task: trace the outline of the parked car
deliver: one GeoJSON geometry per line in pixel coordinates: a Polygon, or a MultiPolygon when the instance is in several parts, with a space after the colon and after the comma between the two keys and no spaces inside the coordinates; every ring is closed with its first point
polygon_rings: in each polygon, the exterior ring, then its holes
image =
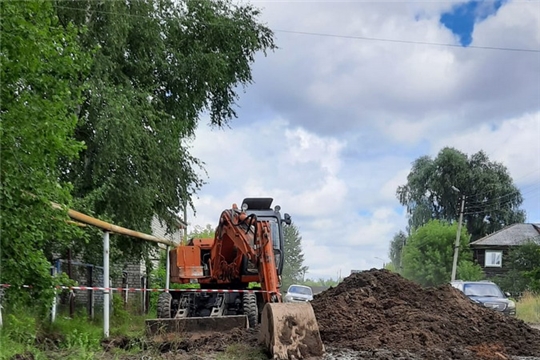
{"type": "Polygon", "coordinates": [[[503,293],[503,292],[498,285],[490,281],[464,281],[459,280],[451,282],[451,285],[460,290],[474,302],[484,307],[493,309],[511,317],[516,315],[516,307],[515,302],[509,299],[510,295],[509,293],[503,293]]]}
{"type": "Polygon", "coordinates": [[[284,302],[304,302],[313,300],[313,294],[312,290],[309,286],[299,285],[290,285],[284,298],[284,302]]]}

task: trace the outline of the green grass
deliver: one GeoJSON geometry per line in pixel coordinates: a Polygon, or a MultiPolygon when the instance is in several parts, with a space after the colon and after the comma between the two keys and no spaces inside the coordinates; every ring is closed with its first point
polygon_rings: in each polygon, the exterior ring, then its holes
{"type": "MultiPolygon", "coordinates": [[[[143,353],[154,359],[159,359],[161,355],[159,350],[153,347],[143,350],[143,344],[150,344],[145,340],[144,329],[145,319],[155,317],[151,312],[148,316],[133,316],[121,306],[121,302],[116,299],[112,301],[114,310],[111,316],[110,337],[114,342],[110,350],[105,350],[102,344],[103,336],[103,325],[102,318],[98,313],[95,320],[88,320],[84,311],[75,314],[74,318],[70,318],[67,314],[59,314],[53,324],[47,319],[40,320],[40,315],[28,309],[13,309],[7,313],[3,313],[4,323],[0,331],[0,360],[10,359],[17,355],[22,355],[29,359],[40,360],[52,359],[61,360],[82,360],[99,359],[106,360],[139,358],[143,353]],[[118,341],[124,341],[130,346],[118,345],[118,341]]],[[[209,355],[208,359],[223,360],[266,360],[267,358],[261,350],[251,348],[242,344],[236,344],[228,346],[223,353],[209,355]]]]}
{"type": "MultiPolygon", "coordinates": [[[[4,313],[4,323],[0,331],[0,360],[9,359],[18,354],[27,354],[30,359],[32,355],[35,360],[46,359],[60,359],[64,360],[87,359],[98,359],[104,356],[105,352],[101,343],[103,338],[103,322],[101,316],[96,315],[96,320],[89,320],[84,312],[75,314],[74,319],[60,313],[53,324],[47,319],[39,320],[40,316],[31,309],[23,308],[17,308],[4,313]]],[[[142,338],[144,334],[144,321],[147,316],[133,316],[126,311],[118,300],[113,298],[113,311],[110,322],[110,333],[111,337],[121,336],[129,338],[142,338]]],[[[117,352],[119,355],[133,353],[139,350],[138,346],[139,342],[135,342],[129,351],[116,348],[107,354],[107,359],[115,358],[117,352]]]]}
{"type": "Polygon", "coordinates": [[[267,360],[268,358],[263,352],[262,350],[256,349],[251,348],[245,345],[239,344],[234,344],[229,346],[228,346],[224,353],[217,356],[215,360],[267,360]]]}
{"type": "Polygon", "coordinates": [[[540,295],[536,295],[529,293],[525,293],[516,304],[517,317],[522,320],[528,323],[540,324],[540,295]]]}

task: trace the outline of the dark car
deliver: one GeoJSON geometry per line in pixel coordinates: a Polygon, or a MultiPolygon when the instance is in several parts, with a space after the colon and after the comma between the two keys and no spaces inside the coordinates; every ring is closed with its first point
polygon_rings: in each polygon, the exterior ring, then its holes
{"type": "Polygon", "coordinates": [[[474,302],[487,308],[490,308],[500,312],[506,315],[512,316],[516,316],[516,306],[514,301],[508,299],[509,295],[508,293],[503,293],[497,284],[490,281],[463,281],[460,280],[456,281],[452,281],[451,285],[460,290],[474,302]]]}

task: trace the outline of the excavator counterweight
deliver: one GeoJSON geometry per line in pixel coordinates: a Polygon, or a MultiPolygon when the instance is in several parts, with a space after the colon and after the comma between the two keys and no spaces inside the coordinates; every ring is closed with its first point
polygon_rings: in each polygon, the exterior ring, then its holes
{"type": "Polygon", "coordinates": [[[236,328],[260,327],[260,342],[275,360],[300,359],[323,355],[324,349],[320,336],[317,321],[310,303],[283,303],[280,291],[282,271],[285,257],[283,231],[283,226],[292,223],[288,213],[281,217],[279,205],[271,209],[272,198],[248,198],[243,201],[241,209],[235,204],[221,214],[214,238],[191,238],[189,242],[170,251],[170,279],[172,283],[187,284],[198,284],[199,288],[160,293],[157,310],[158,319],[147,320],[147,335],[176,332],[182,334],[226,331],[236,328]]]}

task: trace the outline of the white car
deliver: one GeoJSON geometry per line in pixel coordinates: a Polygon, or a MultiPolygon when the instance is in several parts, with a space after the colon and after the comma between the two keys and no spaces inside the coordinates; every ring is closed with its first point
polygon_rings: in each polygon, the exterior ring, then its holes
{"type": "Polygon", "coordinates": [[[313,294],[312,290],[309,286],[299,285],[291,285],[288,290],[284,298],[284,302],[305,302],[313,300],[313,294]]]}

